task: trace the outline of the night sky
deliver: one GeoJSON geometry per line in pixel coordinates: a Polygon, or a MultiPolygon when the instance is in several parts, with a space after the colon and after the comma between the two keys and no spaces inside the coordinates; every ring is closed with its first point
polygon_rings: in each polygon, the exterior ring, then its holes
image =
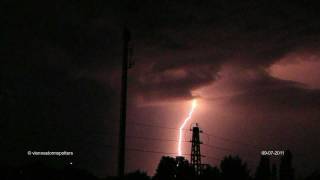
{"type": "MultiPolygon", "coordinates": [[[[58,0],[53,2],[8,0],[1,2],[0,11],[1,22],[0,89],[0,164],[19,165],[41,158],[59,166],[73,162],[74,166],[86,169],[100,176],[116,175],[120,93],[122,46],[122,28],[125,23],[131,33],[132,61],[136,62],[128,72],[127,164],[126,171],[141,169],[152,175],[161,157],[167,153],[177,153],[178,128],[188,113],[192,99],[197,99],[198,105],[186,129],[197,122],[204,133],[200,135],[203,142],[211,146],[202,146],[202,154],[209,156],[202,161],[217,166],[218,160],[229,154],[240,155],[254,172],[261,150],[291,150],[294,157],[294,165],[299,175],[307,174],[320,167],[320,52],[320,11],[313,1],[257,1],[195,0],[175,1],[171,0],[91,1],[66,1],[58,0]],[[76,154],[71,157],[27,157],[27,150],[44,151],[72,151],[76,154]]],[[[190,155],[190,143],[184,143],[183,152],[190,155]]],[[[185,140],[191,140],[188,130],[184,135],[185,140]]]]}

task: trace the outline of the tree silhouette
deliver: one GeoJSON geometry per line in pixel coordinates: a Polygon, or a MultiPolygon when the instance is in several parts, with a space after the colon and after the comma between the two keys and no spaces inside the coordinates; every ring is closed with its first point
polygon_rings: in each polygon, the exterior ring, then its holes
{"type": "Polygon", "coordinates": [[[276,164],[274,164],[272,165],[271,174],[271,180],[277,180],[277,168],[276,164]]]}
{"type": "Polygon", "coordinates": [[[182,157],[173,158],[171,157],[162,157],[159,164],[155,175],[153,179],[156,180],[169,180],[173,179],[178,180],[183,180],[194,179],[195,175],[193,167],[191,166],[187,160],[182,157]]]}
{"type": "Polygon", "coordinates": [[[165,156],[166,157],[162,157],[157,168],[156,173],[153,179],[156,180],[171,180],[175,179],[176,175],[176,161],[175,159],[171,157],[165,156]]]}
{"type": "Polygon", "coordinates": [[[126,174],[124,179],[127,180],[148,180],[152,179],[144,172],[142,172],[138,170],[127,174],[126,174]]]}
{"type": "Polygon", "coordinates": [[[194,179],[195,175],[195,171],[193,167],[191,166],[187,160],[182,157],[177,157],[176,160],[176,168],[177,166],[176,173],[176,179],[179,180],[183,180],[194,179]]]}
{"type": "Polygon", "coordinates": [[[37,162],[28,163],[21,166],[15,167],[1,167],[1,171],[0,178],[2,180],[9,180],[13,179],[26,180],[65,180],[73,179],[78,180],[98,180],[98,178],[86,170],[72,167],[57,168],[49,166],[46,164],[40,161],[35,161],[37,162]],[[2,172],[4,169],[9,171],[4,174],[2,172]]]}
{"type": "Polygon", "coordinates": [[[315,171],[310,175],[304,180],[319,180],[320,178],[320,171],[315,171]]]}
{"type": "Polygon", "coordinates": [[[220,171],[217,167],[213,167],[209,165],[208,165],[204,168],[203,169],[201,176],[200,174],[200,179],[207,180],[207,179],[210,180],[208,179],[213,180],[217,180],[221,179],[221,175],[220,171]]]}
{"type": "Polygon", "coordinates": [[[247,180],[251,179],[249,173],[246,163],[242,162],[242,160],[237,156],[233,157],[231,156],[227,156],[222,160],[220,165],[221,173],[221,179],[224,180],[236,180],[234,179],[241,180],[247,180]]]}
{"type": "Polygon", "coordinates": [[[292,153],[288,150],[286,151],[285,151],[284,155],[281,159],[280,166],[280,170],[279,174],[280,176],[280,180],[293,180],[294,178],[294,170],[292,166],[292,153]]]}
{"type": "Polygon", "coordinates": [[[264,156],[262,155],[260,159],[260,162],[257,168],[255,175],[255,180],[270,180],[271,176],[270,164],[270,160],[269,156],[264,156]]]}

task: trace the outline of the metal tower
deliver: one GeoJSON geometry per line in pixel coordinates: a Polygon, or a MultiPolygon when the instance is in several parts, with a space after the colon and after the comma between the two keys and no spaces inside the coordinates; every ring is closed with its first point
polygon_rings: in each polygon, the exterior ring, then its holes
{"type": "Polygon", "coordinates": [[[191,153],[191,165],[193,166],[196,175],[200,175],[201,173],[201,165],[202,167],[201,161],[200,144],[202,144],[202,142],[200,142],[200,136],[199,134],[203,132],[199,129],[197,122],[196,125],[191,129],[192,133],[192,139],[191,144],[192,142],[191,153]]]}

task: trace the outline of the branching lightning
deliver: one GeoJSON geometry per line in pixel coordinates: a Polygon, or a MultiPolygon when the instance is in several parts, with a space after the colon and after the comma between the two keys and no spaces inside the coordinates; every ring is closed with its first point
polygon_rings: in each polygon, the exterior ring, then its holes
{"type": "Polygon", "coordinates": [[[192,118],[192,114],[193,114],[195,107],[196,109],[197,103],[195,99],[192,102],[192,106],[186,119],[185,118],[182,124],[179,129],[179,135],[178,150],[178,155],[181,156],[182,156],[181,144],[182,140],[182,132],[184,128],[184,127],[188,121],[192,118]]]}

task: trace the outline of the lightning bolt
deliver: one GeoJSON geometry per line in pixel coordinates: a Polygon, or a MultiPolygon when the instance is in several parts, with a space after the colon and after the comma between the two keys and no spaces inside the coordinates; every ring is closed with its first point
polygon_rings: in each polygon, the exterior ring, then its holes
{"type": "Polygon", "coordinates": [[[192,101],[192,105],[187,117],[183,122],[179,129],[179,134],[178,149],[178,155],[181,156],[182,156],[181,146],[182,138],[182,132],[184,128],[184,127],[186,124],[191,118],[195,108],[196,108],[197,104],[196,100],[195,99],[192,101]]]}

